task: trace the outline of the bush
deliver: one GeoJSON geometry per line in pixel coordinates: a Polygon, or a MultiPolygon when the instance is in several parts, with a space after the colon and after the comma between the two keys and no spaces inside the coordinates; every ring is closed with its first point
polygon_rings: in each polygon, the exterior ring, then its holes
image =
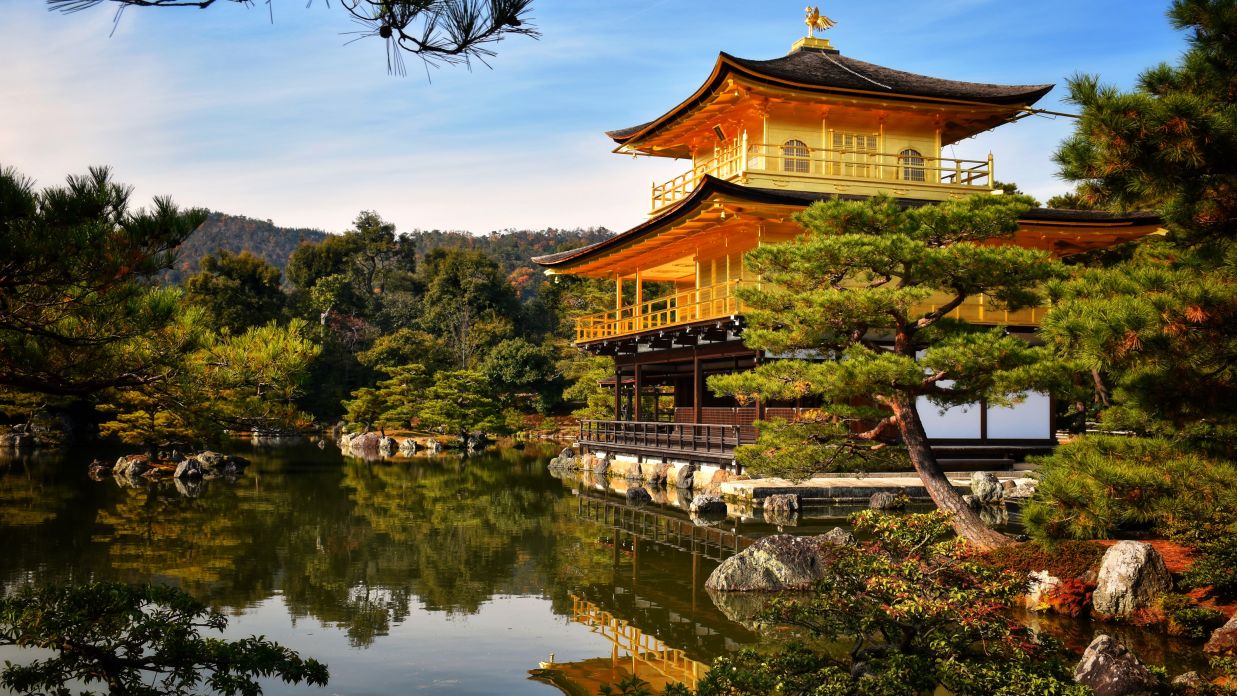
{"type": "Polygon", "coordinates": [[[1078,577],[1063,580],[1049,591],[1045,598],[1045,602],[1051,610],[1057,613],[1077,618],[1089,613],[1096,584],[1078,577]]]}
{"type": "Polygon", "coordinates": [[[1194,600],[1188,596],[1180,594],[1166,594],[1161,597],[1160,606],[1167,624],[1166,629],[1169,634],[1199,640],[1207,639],[1214,630],[1225,623],[1225,617],[1221,612],[1201,606],[1194,600]]]}
{"type": "Polygon", "coordinates": [[[1176,443],[1162,439],[1089,436],[1058,448],[1053,454],[1038,459],[1040,481],[1035,495],[1023,512],[1029,532],[1038,539],[1103,539],[1134,530],[1168,531],[1169,527],[1197,518],[1208,518],[1218,512],[1231,520],[1237,513],[1237,465],[1182,451],[1176,443]]]}
{"type": "Polygon", "coordinates": [[[988,552],[984,559],[995,567],[1025,574],[1038,571],[1046,571],[1052,576],[1063,579],[1076,578],[1097,567],[1106,549],[1102,545],[1087,541],[1068,540],[1053,542],[1037,541],[1020,544],[1007,545],[988,552]]]}

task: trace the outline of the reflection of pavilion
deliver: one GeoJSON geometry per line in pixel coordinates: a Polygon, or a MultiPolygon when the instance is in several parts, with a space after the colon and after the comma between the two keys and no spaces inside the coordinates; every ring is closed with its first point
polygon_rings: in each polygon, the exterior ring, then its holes
{"type": "Polygon", "coordinates": [[[593,603],[572,595],[572,620],[589,627],[594,632],[608,639],[612,643],[611,656],[566,663],[542,663],[542,669],[530,671],[533,679],[554,685],[570,696],[577,694],[596,694],[602,685],[609,684],[613,685],[632,674],[649,683],[657,693],[670,684],[681,683],[693,688],[708,670],[708,666],[689,657],[684,651],[670,647],[655,636],[597,606],[593,603]]]}

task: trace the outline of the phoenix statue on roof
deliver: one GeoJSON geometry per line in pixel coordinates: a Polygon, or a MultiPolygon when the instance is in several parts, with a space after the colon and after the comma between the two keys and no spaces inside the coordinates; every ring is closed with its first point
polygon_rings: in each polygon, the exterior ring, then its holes
{"type": "Polygon", "coordinates": [[[835,26],[836,22],[821,13],[818,6],[809,6],[804,9],[806,14],[805,23],[808,28],[808,37],[814,37],[816,31],[823,31],[835,26]]]}

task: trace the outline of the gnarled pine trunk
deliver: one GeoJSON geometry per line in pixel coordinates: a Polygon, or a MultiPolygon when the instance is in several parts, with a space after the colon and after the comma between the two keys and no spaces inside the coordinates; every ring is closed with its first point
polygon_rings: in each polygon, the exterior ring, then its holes
{"type": "Polygon", "coordinates": [[[906,394],[890,398],[890,404],[896,417],[903,440],[908,449],[911,460],[927,491],[938,508],[951,514],[952,524],[956,532],[978,548],[986,550],[1014,543],[1011,538],[989,527],[979,516],[977,512],[969,507],[945,475],[928,444],[925,430],[915,407],[915,398],[906,394]]]}

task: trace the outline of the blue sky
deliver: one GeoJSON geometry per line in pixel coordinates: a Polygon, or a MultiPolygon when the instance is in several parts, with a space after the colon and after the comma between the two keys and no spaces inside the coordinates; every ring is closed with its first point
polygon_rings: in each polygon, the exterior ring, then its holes
{"type": "MultiPolygon", "coordinates": [[[[248,9],[223,2],[211,9],[131,9],[112,36],[111,8],[64,16],[47,12],[41,0],[0,0],[0,161],[50,185],[93,164],[111,164],[119,180],[135,185],[139,202],[164,193],[178,202],[297,225],[342,232],[360,210],[375,210],[401,228],[459,229],[482,233],[497,229],[596,226],[625,229],[645,219],[650,185],[686,170],[684,162],[615,156],[603,131],[649,121],[689,95],[707,77],[719,50],[759,60],[783,55],[802,31],[803,1],[535,0],[533,16],[544,36],[539,42],[518,37],[501,42],[491,67],[431,69],[429,80],[418,59],[409,56],[407,78],[387,75],[382,44],[372,39],[344,45],[352,26],[336,3],[275,0],[273,25],[264,4],[248,9]]],[[[1064,79],[1077,72],[1098,73],[1109,83],[1129,87],[1144,67],[1179,57],[1185,38],[1168,26],[1160,0],[935,0],[835,0],[821,8],[839,24],[827,34],[844,54],[894,68],[954,79],[1015,84],[1057,83],[1039,107],[1066,111],[1064,79]]],[[[993,151],[998,176],[1043,199],[1069,187],[1056,178],[1050,154],[1072,127],[1067,119],[1032,118],[956,144],[955,156],[980,158],[993,151]]]]}

